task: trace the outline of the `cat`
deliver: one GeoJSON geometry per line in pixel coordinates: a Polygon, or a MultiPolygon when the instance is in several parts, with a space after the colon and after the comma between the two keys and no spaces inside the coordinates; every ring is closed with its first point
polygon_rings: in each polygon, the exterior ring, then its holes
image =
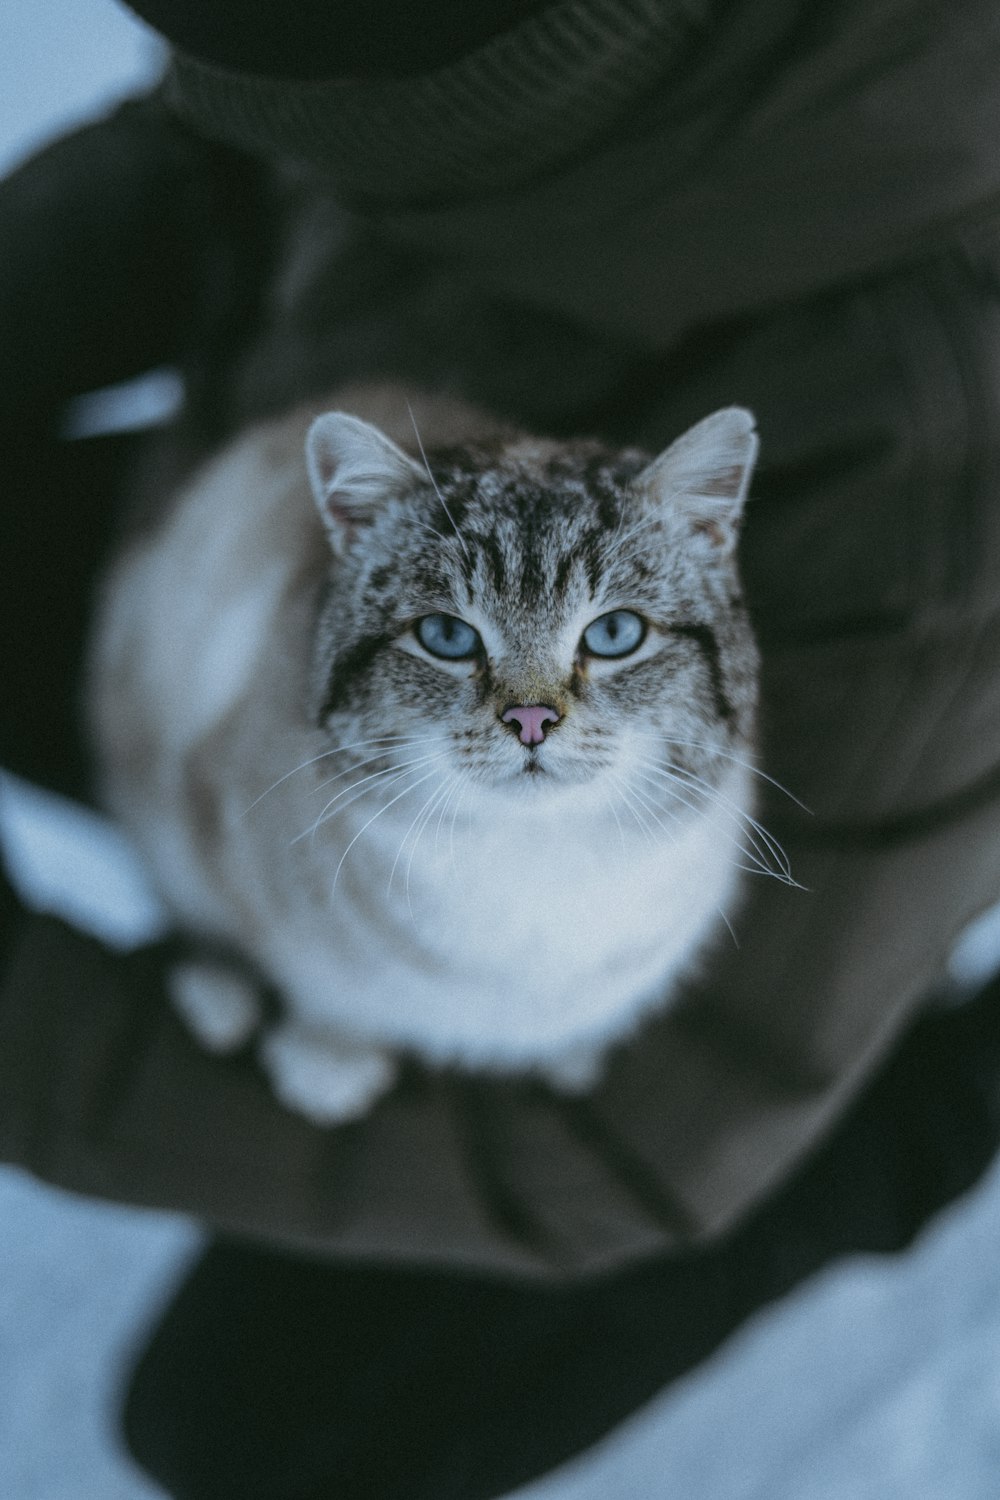
{"type": "Polygon", "coordinates": [[[609,1050],[673,998],[738,897],[742,868],[769,853],[751,813],[758,656],[739,586],[735,544],[758,445],[752,415],[736,406],[709,415],[659,454],[527,436],[458,403],[386,386],[355,389],[253,428],[209,462],[123,550],[103,586],[89,674],[90,717],[106,802],[135,839],[180,927],[208,946],[171,975],[173,997],[200,1041],[223,1052],[261,1032],[260,1056],[279,1099],[321,1125],[361,1117],[393,1083],[401,1058],[500,1074],[533,1074],[569,1091],[593,1087],[609,1050]],[[263,1028],[256,981],[221,953],[241,956],[281,998],[281,1020],[263,1028]]]}

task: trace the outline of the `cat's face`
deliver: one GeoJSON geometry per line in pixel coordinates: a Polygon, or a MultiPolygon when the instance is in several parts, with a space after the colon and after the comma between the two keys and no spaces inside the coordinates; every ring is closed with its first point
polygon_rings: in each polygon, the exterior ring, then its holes
{"type": "Polygon", "coordinates": [[[319,419],[310,436],[309,461],[313,487],[333,547],[333,563],[317,641],[317,717],[334,741],[368,764],[413,765],[457,775],[486,794],[538,797],[628,775],[671,745],[670,760],[703,771],[718,750],[745,742],[751,731],[755,685],[755,651],[740,603],[734,560],[735,531],[756,445],[747,414],[728,412],[708,420],[653,463],[636,452],[615,453],[592,444],[514,443],[430,454],[429,473],[366,424],[334,414],[319,419]]]}

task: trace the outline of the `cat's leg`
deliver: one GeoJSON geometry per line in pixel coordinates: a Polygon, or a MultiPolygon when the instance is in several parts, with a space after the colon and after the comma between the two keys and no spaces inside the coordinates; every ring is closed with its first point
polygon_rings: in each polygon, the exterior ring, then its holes
{"type": "Polygon", "coordinates": [[[260,1027],[262,1014],[259,992],[251,980],[233,968],[218,961],[196,959],[174,965],[168,972],[166,986],[172,1002],[199,1043],[211,1052],[226,1053],[240,1049],[260,1027]]]}
{"type": "Polygon", "coordinates": [[[276,1094],[285,1105],[318,1125],[334,1125],[362,1117],[377,1099],[392,1086],[398,1067],[393,1056],[376,1048],[352,1042],[328,1031],[288,1019],[279,1024],[263,1038],[259,1052],[276,1094]]]}

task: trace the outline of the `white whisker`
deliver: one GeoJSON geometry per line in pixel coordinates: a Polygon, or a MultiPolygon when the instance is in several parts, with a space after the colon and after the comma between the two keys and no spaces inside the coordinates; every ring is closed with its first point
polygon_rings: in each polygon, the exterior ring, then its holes
{"type": "MultiPolygon", "coordinates": [[[[427,798],[402,837],[389,874],[386,891],[387,896],[390,894],[395,873],[407,842],[419,823],[421,833],[423,826],[421,821],[428,809],[436,800],[441,790],[440,786],[427,798]]],[[[419,831],[414,841],[414,849],[419,838],[419,831]]]]}
{"type": "Polygon", "coordinates": [[[612,779],[627,809],[632,815],[646,839],[652,845],[656,844],[649,822],[640,815],[629,795],[629,791],[619,778],[615,777],[612,779]]]}
{"type": "MultiPolygon", "coordinates": [[[[677,791],[671,788],[669,793],[672,801],[679,803],[697,816],[704,816],[704,808],[693,803],[677,791]]],[[[636,773],[651,785],[656,785],[658,790],[662,790],[649,774],[648,770],[640,770],[636,773]]],[[[652,763],[640,763],[647,766],[653,770],[652,763]]],[[[674,817],[679,819],[680,815],[674,812],[674,817]]]]}
{"type": "Polygon", "coordinates": [[[626,513],[633,501],[633,493],[631,481],[624,486],[621,506],[617,525],[608,545],[609,552],[613,552],[621,539],[626,513]]]}
{"type": "Polygon", "coordinates": [[[460,778],[452,773],[449,778],[449,792],[439,810],[435,832],[434,846],[435,856],[439,852],[441,839],[443,831],[443,824],[444,816],[452,800],[461,786],[460,778]]]}
{"type": "MultiPolygon", "coordinates": [[[[710,819],[713,826],[750,860],[754,870],[790,882],[790,874],[787,861],[776,844],[749,813],[700,778],[693,778],[694,784],[682,774],[683,768],[664,768],[650,764],[650,768],[657,776],[690,788],[694,795],[702,797],[706,803],[715,807],[732,823],[745,832],[751,845],[751,849],[730,833],[714,819],[710,819]],[[765,834],[759,843],[757,833],[765,834]]],[[[700,815],[708,817],[705,807],[698,807],[674,793],[684,804],[700,815]]]]}
{"type": "MultiPolygon", "coordinates": [[[[303,761],[278,778],[246,807],[240,812],[240,818],[244,817],[278,787],[302,771],[322,761],[353,749],[366,748],[377,744],[381,744],[391,748],[399,744],[406,745],[431,741],[435,736],[428,736],[417,739],[410,736],[398,735],[388,735],[375,737],[343,745],[333,746],[303,761]]],[[[359,764],[370,763],[365,761],[359,764]]]]}
{"type": "Polygon", "coordinates": [[[471,560],[469,551],[435,479],[431,470],[411,405],[407,400],[407,407],[422,460],[429,479],[467,559],[471,560]]]}
{"type": "Polygon", "coordinates": [[[449,778],[425,805],[426,815],[420,823],[412,843],[407,863],[404,887],[408,908],[412,921],[413,913],[410,891],[410,880],[414,859],[419,842],[439,805],[445,805],[452,792],[452,784],[449,778]]]}
{"type": "MultiPolygon", "coordinates": [[[[335,775],[320,782],[312,789],[314,792],[322,790],[349,775],[393,753],[404,751],[423,745],[440,743],[440,736],[435,735],[411,739],[399,744],[383,747],[376,751],[372,755],[353,761],[344,769],[335,775]]],[[[408,761],[400,764],[409,764],[408,761]]]]}
{"type": "MultiPolygon", "coordinates": [[[[731,834],[713,818],[712,825],[750,860],[753,872],[766,874],[792,886],[798,886],[791,873],[790,861],[781,845],[752,814],[719,789],[686,768],[670,763],[665,767],[650,760],[644,760],[646,780],[651,775],[663,779],[674,787],[680,785],[719,811],[723,817],[740,829],[751,847],[731,834]]],[[[709,816],[706,807],[693,804],[674,790],[671,794],[701,816],[709,816]]]]}
{"type": "Polygon", "coordinates": [[[339,801],[344,805],[338,811],[344,810],[366,795],[368,791],[376,789],[375,782],[381,787],[390,785],[407,774],[406,768],[391,766],[369,774],[345,788],[327,803],[311,824],[291,841],[290,848],[305,838],[314,837],[318,830],[327,819],[335,815],[332,810],[339,801]],[[350,797],[349,801],[342,800],[350,797]]]}
{"type": "MultiPolygon", "coordinates": [[[[653,798],[633,781],[629,785],[629,789],[632,793],[649,812],[657,826],[673,839],[673,830],[667,828],[658,815],[663,814],[677,823],[682,821],[680,815],[653,798]]],[[[684,801],[678,797],[676,800],[684,801]]]]}
{"type": "Polygon", "coordinates": [[[361,787],[385,777],[394,777],[405,774],[409,769],[426,764],[437,757],[432,755],[424,755],[399,763],[393,763],[356,780],[339,792],[324,805],[313,824],[315,830],[326,820],[332,808],[361,787]]]}
{"type": "Polygon", "coordinates": [[[375,789],[372,783],[378,783],[380,787],[394,784],[411,770],[444,758],[448,752],[442,751],[436,754],[423,755],[401,763],[395,763],[370,773],[347,786],[325,804],[311,826],[293,840],[293,844],[308,836],[313,835],[333,815],[332,810],[347,797],[352,800],[343,805],[348,806],[365,794],[360,788],[375,789]]]}
{"type": "Polygon", "coordinates": [[[613,539],[616,548],[623,547],[638,534],[652,526],[662,524],[662,518],[657,514],[652,514],[637,522],[623,534],[616,533],[613,539]]]}
{"type": "Polygon", "coordinates": [[[448,540],[443,533],[439,531],[429,523],[419,518],[411,518],[410,524],[415,526],[420,530],[433,537],[446,546],[448,540]]]}
{"type": "Polygon", "coordinates": [[[304,761],[278,778],[246,807],[242,811],[239,817],[243,818],[278,787],[295,775],[320,761],[338,753],[340,747],[334,747],[304,761]]]}
{"type": "Polygon", "coordinates": [[[651,740],[659,750],[672,746],[702,750],[738,765],[756,777],[766,782],[792,801],[807,815],[812,816],[812,810],[784,785],[745,757],[723,749],[714,742],[689,739],[681,739],[672,735],[648,730],[638,730],[634,731],[635,737],[651,740]]]}
{"type": "Polygon", "coordinates": [[[606,797],[607,804],[617,827],[621,849],[622,857],[627,857],[627,847],[623,828],[615,806],[613,798],[610,795],[606,797]]]}
{"type": "Polygon", "coordinates": [[[792,877],[788,856],[778,840],[747,810],[717,788],[713,788],[689,769],[675,766],[671,762],[670,771],[675,775],[680,774],[690,783],[694,783],[703,788],[721,806],[731,810],[734,817],[745,824],[752,832],[752,842],[766,863],[768,857],[777,865],[778,871],[789,883],[796,884],[792,877]]]}
{"type": "Polygon", "coordinates": [[[373,823],[393,806],[435,774],[436,770],[432,769],[425,773],[409,786],[405,788],[369,818],[348,844],[338,864],[331,888],[331,897],[336,888],[340,873],[344,863],[354,846],[373,823]]]}
{"type": "Polygon", "coordinates": [[[375,772],[346,788],[328,803],[307,831],[314,837],[321,827],[362,800],[371,792],[381,792],[397,784],[408,776],[413,765],[427,763],[422,759],[419,763],[408,763],[403,767],[391,766],[375,772]]]}
{"type": "Polygon", "coordinates": [[[716,907],[717,912],[730,934],[735,948],[739,951],[741,946],[735,931],[729,919],[724,911],[721,907],[716,907]]]}
{"type": "Polygon", "coordinates": [[[448,782],[448,790],[447,795],[439,806],[434,837],[434,851],[435,855],[439,854],[444,815],[455,792],[456,777],[450,776],[448,782]]]}
{"type": "Polygon", "coordinates": [[[449,828],[449,856],[453,872],[457,875],[457,869],[455,845],[455,833],[457,820],[467,791],[467,783],[463,779],[459,786],[459,794],[455,801],[449,828]]]}

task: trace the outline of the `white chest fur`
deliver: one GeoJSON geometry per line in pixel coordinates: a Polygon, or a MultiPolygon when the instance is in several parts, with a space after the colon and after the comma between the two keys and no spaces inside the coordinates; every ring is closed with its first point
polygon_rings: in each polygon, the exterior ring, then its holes
{"type": "MultiPolygon", "coordinates": [[[[713,822],[695,818],[671,836],[625,830],[615,818],[607,791],[597,787],[546,805],[503,807],[499,798],[464,824],[426,826],[417,844],[406,842],[414,813],[377,820],[336,871],[346,833],[329,849],[317,841],[307,855],[317,866],[307,884],[329,896],[306,913],[294,907],[262,937],[264,962],[302,1020],[384,1045],[407,1048],[430,1059],[503,1070],[534,1066],[576,1047],[599,1047],[626,1035],[647,1008],[664,1000],[732,899],[734,849],[713,822]]],[[[726,791],[738,795],[742,772],[736,770],[726,791]]]]}

